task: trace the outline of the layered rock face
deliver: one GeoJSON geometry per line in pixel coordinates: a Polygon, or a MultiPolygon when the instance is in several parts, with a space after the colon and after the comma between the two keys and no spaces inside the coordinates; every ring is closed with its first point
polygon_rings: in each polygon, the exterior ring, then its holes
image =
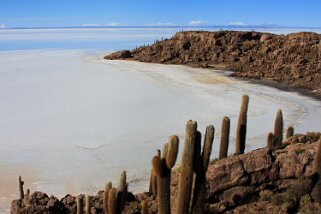
{"type": "Polygon", "coordinates": [[[210,67],[218,69],[227,69],[235,71],[234,76],[249,79],[255,79],[272,80],[311,90],[317,90],[313,92],[321,95],[321,51],[320,34],[303,32],[284,35],[277,35],[268,33],[250,32],[226,31],[213,32],[197,31],[178,32],[170,39],[155,42],[154,44],[137,48],[130,52],[126,51],[117,52],[105,57],[105,59],[129,59],[146,62],[173,64],[184,64],[199,67],[210,67]]]}
{"type": "MultiPolygon", "coordinates": [[[[301,198],[305,196],[309,197],[315,183],[315,179],[313,171],[313,163],[315,156],[321,137],[321,133],[308,133],[304,135],[295,135],[288,139],[284,144],[286,148],[278,150],[272,151],[267,148],[259,149],[246,154],[233,156],[219,160],[213,160],[208,169],[207,176],[207,180],[208,200],[207,205],[208,213],[228,213],[232,211],[235,213],[283,213],[295,211],[306,205],[298,205],[301,198]]],[[[76,202],[75,197],[68,195],[59,201],[58,199],[52,196],[48,197],[45,193],[36,192],[31,195],[27,196],[22,200],[16,200],[12,202],[12,213],[76,213],[76,202]]],[[[148,193],[144,193],[135,195],[129,194],[124,213],[140,213],[140,202],[144,199],[148,201],[149,213],[157,213],[157,205],[154,197],[148,193]]],[[[171,182],[171,196],[172,213],[175,213],[178,187],[178,173],[173,171],[171,182]]],[[[103,213],[103,195],[101,190],[96,196],[91,197],[91,213],[103,213]]],[[[312,209],[321,211],[320,205],[315,203],[309,202],[312,209]]]]}

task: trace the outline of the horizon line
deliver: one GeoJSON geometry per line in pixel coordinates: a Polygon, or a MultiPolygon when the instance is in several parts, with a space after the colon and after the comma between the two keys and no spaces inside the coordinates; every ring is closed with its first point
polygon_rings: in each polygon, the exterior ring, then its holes
{"type": "Polygon", "coordinates": [[[9,29],[69,29],[67,28],[72,29],[83,28],[81,29],[91,28],[95,29],[96,28],[111,28],[109,29],[118,28],[170,28],[190,28],[188,29],[195,28],[225,28],[229,29],[234,28],[249,28],[270,29],[321,29],[321,25],[320,27],[304,26],[285,26],[273,24],[261,24],[259,25],[165,25],[161,26],[157,25],[124,25],[108,26],[104,25],[100,26],[99,25],[95,26],[64,26],[42,27],[8,27],[0,28],[0,30],[9,29]]]}

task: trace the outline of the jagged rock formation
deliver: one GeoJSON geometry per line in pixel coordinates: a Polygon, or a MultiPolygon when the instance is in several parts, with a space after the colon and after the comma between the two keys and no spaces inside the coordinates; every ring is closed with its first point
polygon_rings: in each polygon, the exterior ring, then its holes
{"type": "MultiPolygon", "coordinates": [[[[213,160],[208,168],[207,177],[207,191],[208,201],[206,205],[209,213],[245,213],[277,213],[296,212],[300,209],[310,209],[315,211],[316,213],[321,211],[321,205],[310,201],[309,195],[315,183],[313,168],[313,163],[318,146],[321,141],[321,133],[308,133],[303,135],[296,134],[289,138],[284,142],[285,148],[273,151],[267,148],[259,149],[245,154],[233,156],[219,160],[213,160]]],[[[24,199],[19,199],[12,202],[12,214],[29,213],[76,213],[76,198],[70,195],[65,196],[63,199],[59,200],[53,196],[49,197],[45,193],[36,192],[30,195],[25,195],[24,199]]],[[[157,213],[157,205],[154,196],[148,193],[133,195],[129,193],[125,209],[122,213],[140,213],[140,203],[146,199],[149,209],[149,213],[157,213]]],[[[99,191],[97,195],[90,198],[92,206],[91,213],[103,213],[103,191],[99,191]]],[[[179,172],[173,172],[171,183],[171,200],[172,210],[175,210],[178,190],[178,177],[179,172]]]]}
{"type": "Polygon", "coordinates": [[[214,32],[198,31],[178,32],[170,39],[155,42],[154,44],[140,47],[131,51],[122,51],[114,53],[105,57],[105,59],[128,59],[146,62],[172,64],[180,64],[198,67],[209,67],[219,69],[226,69],[234,71],[233,76],[248,79],[273,80],[291,86],[307,89],[314,92],[311,94],[321,95],[321,49],[321,34],[304,32],[285,35],[279,35],[267,33],[251,32],[225,31],[214,32]]]}

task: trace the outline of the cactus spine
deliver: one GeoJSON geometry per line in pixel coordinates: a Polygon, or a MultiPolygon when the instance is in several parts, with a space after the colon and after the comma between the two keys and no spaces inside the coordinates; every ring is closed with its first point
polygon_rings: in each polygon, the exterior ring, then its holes
{"type": "Polygon", "coordinates": [[[117,214],[117,189],[115,188],[111,188],[108,193],[108,214],[117,214]]]}
{"type": "Polygon", "coordinates": [[[230,119],[228,117],[224,117],[222,121],[221,134],[221,138],[219,154],[219,159],[221,159],[226,158],[228,153],[229,142],[230,124],[230,119]]]}
{"type": "Polygon", "coordinates": [[[105,186],[104,195],[104,200],[103,204],[105,213],[108,214],[108,194],[111,188],[112,188],[112,184],[111,182],[107,182],[105,186]]]}
{"type": "Polygon", "coordinates": [[[91,214],[91,210],[90,199],[89,195],[86,195],[85,200],[86,201],[85,204],[85,214],[91,214]]]}
{"type": "Polygon", "coordinates": [[[293,126],[289,126],[287,129],[286,134],[286,139],[290,138],[291,137],[294,135],[294,130],[293,126]]]}
{"type": "Polygon", "coordinates": [[[276,149],[280,149],[282,147],[283,137],[283,119],[282,110],[278,110],[277,114],[276,115],[274,127],[274,130],[275,144],[276,149]]]}
{"type": "Polygon", "coordinates": [[[24,197],[24,189],[23,191],[24,180],[23,182],[21,176],[19,176],[18,179],[19,189],[20,199],[22,200],[24,197]]]}
{"type": "Polygon", "coordinates": [[[272,132],[271,131],[268,135],[267,140],[267,148],[271,149],[272,150],[273,150],[275,146],[274,145],[275,139],[274,141],[274,136],[272,132]]]}
{"type": "Polygon", "coordinates": [[[155,156],[152,160],[153,170],[157,176],[157,192],[158,212],[161,214],[167,214],[171,213],[170,198],[170,192],[171,170],[173,166],[174,166],[176,161],[178,152],[179,140],[177,136],[170,136],[169,141],[164,148],[163,156],[161,159],[160,155],[155,156]]]}
{"type": "Polygon", "coordinates": [[[249,97],[248,95],[243,95],[242,98],[242,102],[239,116],[238,121],[236,137],[236,154],[244,154],[246,138],[247,124],[247,113],[248,109],[249,97]]]}
{"type": "Polygon", "coordinates": [[[83,214],[83,198],[81,195],[77,197],[77,214],[83,214]]]}
{"type": "Polygon", "coordinates": [[[125,206],[127,192],[126,191],[126,171],[123,171],[120,176],[118,183],[117,194],[117,213],[121,213],[124,208],[124,204],[125,206]]]}
{"type": "Polygon", "coordinates": [[[210,125],[206,129],[203,148],[202,154],[199,156],[200,158],[198,162],[198,168],[197,166],[195,185],[193,194],[192,213],[195,214],[201,214],[205,212],[206,192],[206,173],[208,168],[214,137],[214,133],[215,131],[214,126],[210,125]]]}
{"type": "Polygon", "coordinates": [[[194,121],[189,120],[191,121],[188,121],[186,126],[185,141],[183,153],[182,158],[181,168],[181,172],[179,178],[178,197],[177,214],[184,214],[189,213],[189,209],[192,189],[191,189],[193,181],[193,161],[194,151],[197,134],[197,123],[194,121]]]}

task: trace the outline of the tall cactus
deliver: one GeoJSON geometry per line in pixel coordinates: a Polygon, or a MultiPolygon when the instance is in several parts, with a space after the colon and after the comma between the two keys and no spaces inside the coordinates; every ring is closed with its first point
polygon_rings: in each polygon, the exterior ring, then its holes
{"type": "Polygon", "coordinates": [[[282,110],[279,109],[277,112],[275,120],[274,129],[275,145],[276,149],[280,149],[282,147],[283,137],[283,119],[282,110]]]}
{"type": "Polygon", "coordinates": [[[24,180],[23,182],[21,176],[19,176],[18,178],[19,192],[21,201],[24,197],[24,189],[23,191],[24,180]]]}
{"type": "Polygon", "coordinates": [[[228,117],[224,117],[222,121],[221,134],[221,138],[219,154],[219,159],[221,159],[226,158],[228,153],[229,142],[230,124],[230,119],[228,117]]]}
{"type": "Polygon", "coordinates": [[[289,126],[286,131],[286,139],[287,139],[293,136],[294,134],[294,130],[293,126],[289,126]]]}
{"type": "MultiPolygon", "coordinates": [[[[214,137],[214,133],[215,131],[214,126],[210,125],[206,129],[204,140],[203,150],[199,157],[198,166],[197,165],[196,176],[195,185],[193,194],[192,213],[195,214],[201,214],[205,212],[206,194],[206,173],[208,168],[214,137]]],[[[195,158],[199,155],[194,155],[194,159],[195,158]]],[[[199,152],[195,150],[194,152],[199,152]]]]}
{"type": "Polygon", "coordinates": [[[77,206],[77,214],[83,214],[83,199],[82,195],[81,195],[77,197],[77,202],[76,200],[77,206]]]}
{"type": "Polygon", "coordinates": [[[104,195],[104,199],[103,203],[105,214],[108,214],[108,194],[111,188],[112,188],[112,184],[111,182],[107,182],[105,186],[104,195]]]}
{"type": "Polygon", "coordinates": [[[319,139],[318,144],[318,148],[315,156],[314,163],[315,182],[315,183],[312,190],[311,195],[312,197],[316,202],[321,203],[321,139],[319,139]]]}
{"type": "Polygon", "coordinates": [[[90,200],[90,196],[88,195],[86,195],[85,200],[85,214],[91,214],[91,209],[90,200]]]}
{"type": "Polygon", "coordinates": [[[127,192],[126,191],[126,171],[123,171],[120,176],[119,178],[117,190],[117,213],[121,213],[124,208],[124,204],[125,206],[127,192]]]}
{"type": "Polygon", "coordinates": [[[115,188],[111,188],[108,193],[108,214],[117,214],[117,189],[115,188]]]}
{"type": "Polygon", "coordinates": [[[274,146],[275,139],[274,141],[274,136],[272,132],[271,131],[268,135],[267,140],[267,148],[272,149],[270,150],[274,150],[275,144],[274,146]]]}
{"type": "Polygon", "coordinates": [[[179,144],[179,140],[177,136],[170,136],[169,141],[164,148],[163,157],[161,159],[160,155],[155,156],[152,160],[153,170],[157,176],[157,192],[158,212],[161,214],[167,214],[171,213],[170,198],[170,188],[171,174],[171,170],[175,164],[177,157],[179,144]],[[164,156],[165,152],[166,156],[164,156]]]}
{"type": "MultiPolygon", "coordinates": [[[[149,192],[149,193],[153,194],[156,198],[157,194],[157,176],[154,171],[152,167],[151,172],[150,179],[149,192]]],[[[161,152],[158,148],[157,152],[157,156],[161,157],[161,152]]]]}
{"type": "Polygon", "coordinates": [[[141,203],[141,214],[148,214],[148,205],[147,200],[143,200],[141,203]]]}
{"type": "Polygon", "coordinates": [[[186,126],[185,141],[183,153],[182,158],[181,168],[181,172],[179,177],[178,198],[177,210],[177,214],[184,214],[189,213],[189,209],[192,189],[191,189],[193,181],[193,162],[194,150],[196,141],[197,133],[197,123],[194,121],[189,120],[191,121],[188,121],[186,126]]]}
{"type": "Polygon", "coordinates": [[[194,147],[193,164],[193,170],[195,174],[198,174],[200,170],[201,156],[201,151],[202,153],[201,149],[202,145],[201,144],[202,139],[202,135],[200,131],[197,131],[196,135],[196,139],[194,147]]]}
{"type": "Polygon", "coordinates": [[[236,137],[236,154],[244,154],[245,148],[246,139],[247,125],[247,115],[249,100],[249,96],[245,94],[245,95],[242,96],[242,102],[239,116],[238,121],[236,137]]]}

